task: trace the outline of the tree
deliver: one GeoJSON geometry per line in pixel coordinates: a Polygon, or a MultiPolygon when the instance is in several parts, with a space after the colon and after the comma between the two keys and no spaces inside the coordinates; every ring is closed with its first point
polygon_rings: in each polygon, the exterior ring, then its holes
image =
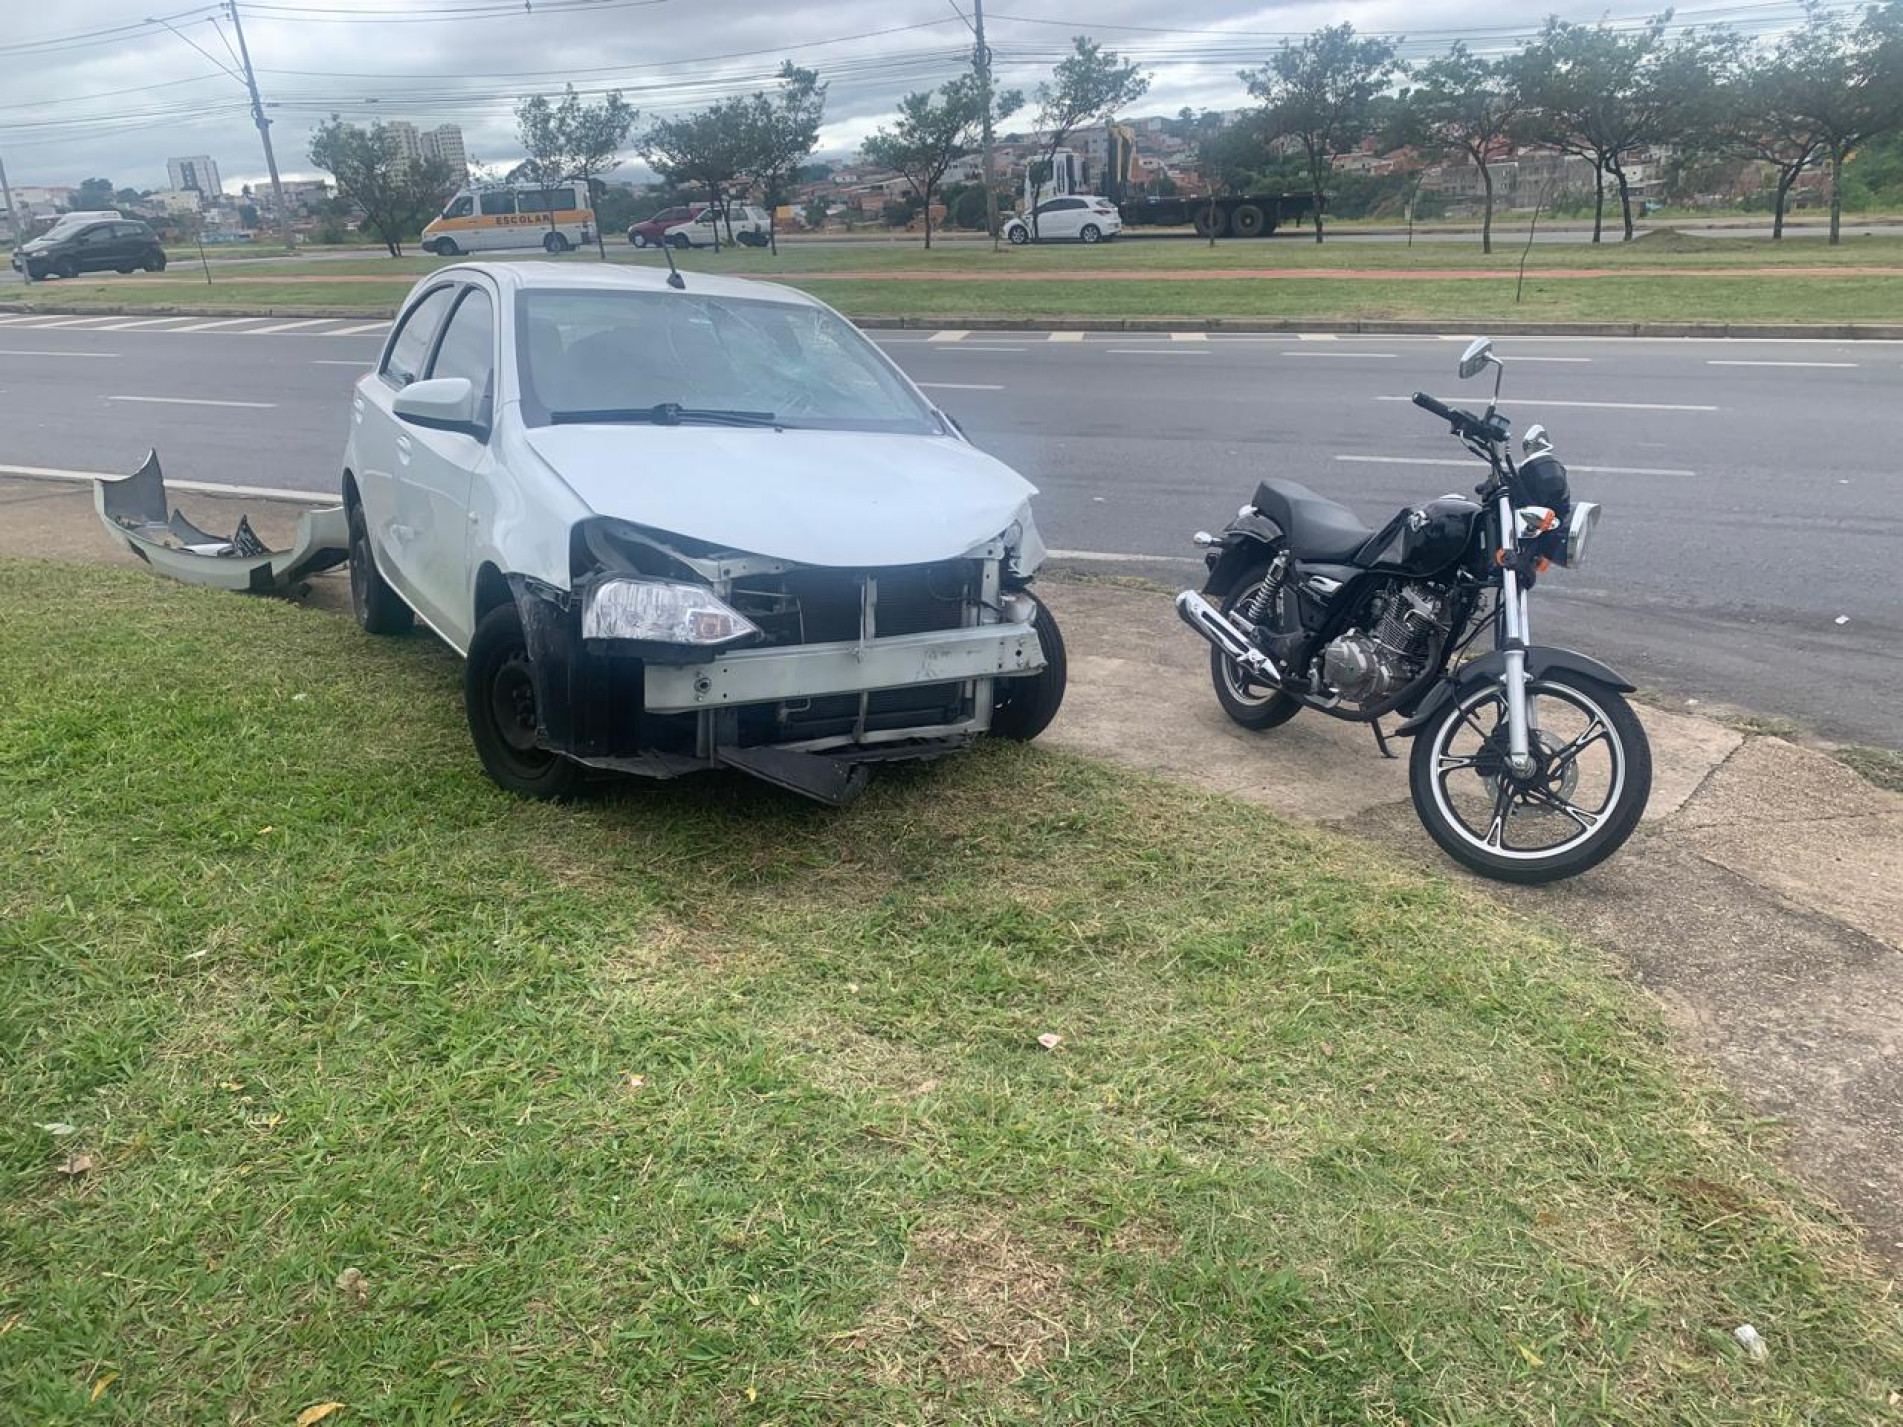
{"type": "Polygon", "coordinates": [[[1261,69],[1240,74],[1252,95],[1262,103],[1264,121],[1272,135],[1296,137],[1303,149],[1315,208],[1315,238],[1323,242],[1325,191],[1333,171],[1333,155],[1363,139],[1369,125],[1373,101],[1396,71],[1395,46],[1376,37],[1358,38],[1351,23],[1320,28],[1299,43],[1287,41],[1261,69]]]}
{"type": "Polygon", "coordinates": [[[816,145],[824,110],[827,89],[814,71],[798,67],[789,60],[783,62],[779,72],[780,88],[772,93],[756,92],[747,100],[744,170],[761,189],[763,202],[769,213],[768,235],[772,252],[777,256],[776,210],[786,201],[790,187],[816,145]]]}
{"type": "MultiPolygon", "coordinates": [[[[1051,80],[1038,86],[1035,95],[1038,105],[1036,124],[1044,139],[1043,155],[1032,169],[1034,184],[1045,182],[1054,171],[1056,153],[1079,126],[1094,121],[1109,124],[1118,110],[1131,104],[1148,92],[1150,81],[1136,62],[1125,64],[1115,51],[1107,50],[1083,35],[1073,38],[1073,52],[1056,65],[1051,80]]],[[[1034,235],[1039,223],[1034,202],[1030,216],[1034,235]]]]}
{"type": "MultiPolygon", "coordinates": [[[[716,213],[725,214],[727,193],[747,165],[749,100],[736,96],[681,118],[656,121],[640,139],[640,149],[647,161],[664,180],[672,185],[703,187],[716,213]]],[[[729,242],[733,238],[729,216],[729,242]]],[[[717,224],[714,243],[718,251],[717,224]]]]}
{"type": "MultiPolygon", "coordinates": [[[[976,75],[962,75],[936,91],[911,92],[903,98],[894,127],[878,131],[863,144],[862,151],[872,162],[904,174],[925,208],[925,248],[932,244],[931,202],[946,169],[977,150],[984,117],[982,84],[976,75]]],[[[1022,94],[1014,91],[993,97],[993,117],[1005,116],[1022,105],[1022,94]]]]}
{"type": "MultiPolygon", "coordinates": [[[[587,181],[592,198],[599,177],[620,165],[618,153],[638,115],[617,90],[607,93],[598,104],[585,103],[570,83],[559,104],[551,104],[545,95],[534,95],[516,105],[518,138],[527,156],[521,168],[532,183],[545,190],[568,180],[587,181]]],[[[598,251],[605,261],[604,225],[597,214],[596,231],[598,251]]],[[[548,209],[550,229],[556,227],[552,203],[548,209]]]]}
{"type": "Polygon", "coordinates": [[[1524,60],[1534,116],[1528,132],[1559,150],[1589,160],[1595,168],[1594,243],[1602,240],[1605,177],[1617,180],[1626,242],[1633,238],[1632,196],[1628,164],[1636,149],[1679,140],[1709,123],[1712,106],[1719,94],[1718,76],[1733,66],[1737,39],[1726,31],[1691,31],[1669,44],[1664,37],[1668,11],[1636,30],[1620,31],[1604,23],[1588,26],[1550,18],[1524,60]]]}
{"type": "Polygon", "coordinates": [[[1784,201],[1791,184],[1811,158],[1820,154],[1829,165],[1831,179],[1830,244],[1840,243],[1844,164],[1859,146],[1903,126],[1903,0],[1890,0],[1867,10],[1854,28],[1843,15],[1810,0],[1803,25],[1786,36],[1769,62],[1755,72],[1745,88],[1745,102],[1756,110],[1752,117],[1734,119],[1730,133],[1735,142],[1757,131],[1763,146],[1757,156],[1779,164],[1778,206],[1773,232],[1781,233],[1784,201]]]}
{"type": "Polygon", "coordinates": [[[102,178],[87,178],[78,185],[72,204],[74,211],[93,211],[106,209],[114,206],[116,199],[115,187],[109,180],[102,178]]]}
{"type": "Polygon", "coordinates": [[[828,201],[822,197],[816,197],[807,203],[802,214],[803,222],[808,230],[817,231],[824,229],[830,213],[828,201]]]}
{"type": "Polygon", "coordinates": [[[1456,41],[1449,53],[1414,70],[1415,86],[1404,93],[1399,129],[1404,140],[1437,155],[1461,155],[1476,165],[1483,185],[1483,252],[1491,254],[1494,193],[1491,165],[1500,155],[1527,109],[1525,65],[1521,55],[1508,55],[1492,61],[1472,55],[1463,43],[1456,41]]]}
{"type": "Polygon", "coordinates": [[[396,135],[378,121],[367,130],[345,123],[335,113],[313,133],[309,153],[312,163],[330,174],[339,199],[362,214],[360,226],[384,243],[392,257],[402,257],[402,241],[436,213],[456,182],[447,164],[440,160],[411,161],[403,153],[396,135]]]}

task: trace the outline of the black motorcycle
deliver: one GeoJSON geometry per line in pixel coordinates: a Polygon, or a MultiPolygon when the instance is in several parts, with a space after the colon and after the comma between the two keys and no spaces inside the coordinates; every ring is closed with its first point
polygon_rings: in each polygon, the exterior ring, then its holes
{"type": "Polygon", "coordinates": [[[1479,416],[1417,392],[1412,401],[1441,419],[1489,469],[1471,501],[1455,494],[1402,510],[1379,531],[1371,531],[1349,510],[1291,481],[1267,480],[1220,535],[1197,534],[1210,573],[1201,593],[1186,589],[1175,601],[1180,617],[1212,645],[1211,672],[1218,700],[1233,721],[1255,731],[1277,727],[1305,708],[1371,725],[1384,755],[1390,750],[1379,719],[1399,714],[1398,735],[1413,738],[1409,787],[1418,816],[1442,850],[1479,874],[1513,882],[1540,883],[1577,875],[1614,853],[1637,827],[1651,789],[1648,737],[1624,696],[1635,687],[1603,664],[1576,652],[1530,643],[1528,595],[1549,568],[1578,566],[1600,513],[1596,503],[1572,500],[1566,472],[1541,425],[1528,428],[1517,463],[1510,451],[1511,424],[1497,410],[1503,364],[1484,337],[1468,347],[1458,367],[1463,379],[1495,366],[1494,399],[1479,416]],[[1492,651],[1465,657],[1490,629],[1492,651]]]}

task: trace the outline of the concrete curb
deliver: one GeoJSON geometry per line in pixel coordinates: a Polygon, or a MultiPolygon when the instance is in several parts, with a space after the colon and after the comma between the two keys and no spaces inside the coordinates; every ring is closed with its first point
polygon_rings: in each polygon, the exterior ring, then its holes
{"type": "MultiPolygon", "coordinates": [[[[1492,336],[1531,336],[1863,341],[1903,341],[1903,323],[1793,324],[1757,324],[1634,322],[1489,322],[1478,326],[1431,320],[1123,317],[1041,318],[870,316],[853,319],[864,330],[909,330],[1284,333],[1467,336],[1481,330],[1492,336]]],[[[129,316],[277,317],[370,320],[393,317],[396,307],[101,304],[73,304],[56,308],[16,302],[0,302],[0,314],[129,316]]]]}

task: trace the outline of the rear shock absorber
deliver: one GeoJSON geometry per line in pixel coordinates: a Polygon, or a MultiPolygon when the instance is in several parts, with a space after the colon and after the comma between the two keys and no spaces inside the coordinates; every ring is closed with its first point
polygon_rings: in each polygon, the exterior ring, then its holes
{"type": "Polygon", "coordinates": [[[1287,565],[1287,552],[1278,553],[1269,565],[1262,582],[1244,603],[1240,613],[1252,625],[1261,625],[1275,613],[1279,594],[1286,575],[1287,565]]]}

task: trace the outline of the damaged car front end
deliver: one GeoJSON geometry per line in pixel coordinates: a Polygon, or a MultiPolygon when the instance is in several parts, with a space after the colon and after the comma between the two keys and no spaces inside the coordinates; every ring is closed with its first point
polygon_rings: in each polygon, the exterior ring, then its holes
{"type": "Polygon", "coordinates": [[[827,803],[845,803],[863,788],[872,763],[942,757],[995,729],[1027,738],[1039,730],[1012,714],[1014,681],[1061,678],[1044,646],[1056,640],[1055,627],[1030,591],[1024,561],[1042,556],[1027,512],[1009,531],[951,558],[916,564],[843,569],[802,565],[653,532],[617,519],[585,520],[574,529],[576,576],[566,591],[524,578],[514,582],[535,677],[538,744],[590,767],[661,777],[717,766],[732,767],[827,803]]]}

